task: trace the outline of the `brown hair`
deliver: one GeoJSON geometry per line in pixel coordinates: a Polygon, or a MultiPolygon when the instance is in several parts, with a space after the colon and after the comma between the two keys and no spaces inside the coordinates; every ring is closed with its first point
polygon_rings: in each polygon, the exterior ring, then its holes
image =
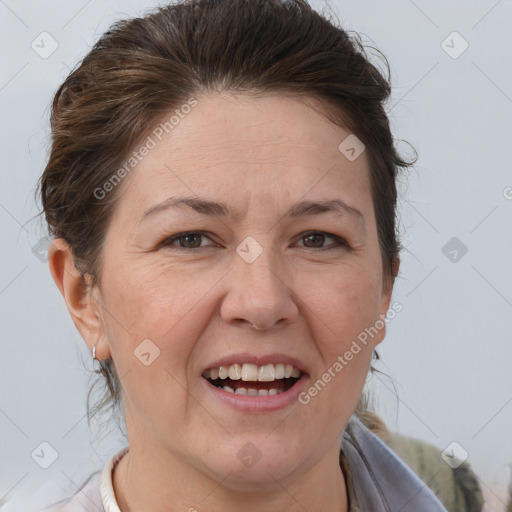
{"type": "MultiPolygon", "coordinates": [[[[370,61],[358,34],[350,35],[336,24],[313,10],[305,0],[187,0],[163,7],[143,17],[116,22],[99,40],[57,91],[53,100],[51,118],[52,142],[49,160],[39,182],[41,200],[51,236],[64,238],[71,248],[76,266],[82,276],[90,275],[89,287],[101,283],[101,250],[110,217],[122,187],[118,186],[101,198],[94,192],[103,186],[162,118],[197,94],[212,91],[262,95],[278,93],[298,95],[306,99],[319,100],[326,116],[355,135],[365,144],[371,172],[371,185],[384,278],[394,275],[400,247],[396,227],[397,171],[412,165],[401,158],[396,151],[385,108],[391,90],[387,60],[378,50],[387,71],[387,78],[370,61]]],[[[93,414],[111,402],[119,407],[121,386],[112,361],[108,359],[99,363],[108,388],[93,414]]]]}

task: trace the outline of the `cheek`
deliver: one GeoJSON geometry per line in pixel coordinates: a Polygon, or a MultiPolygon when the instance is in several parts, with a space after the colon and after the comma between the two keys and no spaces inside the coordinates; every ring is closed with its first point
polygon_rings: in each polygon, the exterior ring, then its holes
{"type": "Polygon", "coordinates": [[[373,349],[372,337],[367,334],[379,318],[380,289],[377,277],[363,270],[354,273],[352,268],[347,274],[340,273],[325,283],[325,292],[317,287],[316,292],[308,295],[308,322],[315,326],[313,334],[322,363],[311,377],[311,381],[302,398],[319,417],[329,410],[329,418],[337,418],[329,428],[335,428],[347,421],[349,416],[355,408],[363,390],[371,360],[373,349]]]}
{"type": "Polygon", "coordinates": [[[186,276],[181,279],[170,279],[169,271],[153,264],[145,265],[129,261],[123,264],[120,256],[118,265],[110,264],[111,271],[107,275],[104,283],[105,299],[112,309],[112,314],[116,313],[123,328],[133,336],[138,336],[153,333],[158,326],[169,329],[169,324],[173,324],[173,319],[183,315],[181,311],[185,306],[187,301],[187,294],[191,289],[187,282],[186,276]]]}
{"type": "Polygon", "coordinates": [[[311,392],[319,397],[311,400],[311,404],[315,403],[319,414],[324,407],[332,411],[333,416],[346,419],[347,412],[355,409],[366,380],[376,338],[367,333],[378,334],[371,329],[379,318],[380,290],[379,276],[362,268],[357,269],[348,267],[332,275],[328,281],[324,281],[324,291],[317,285],[316,292],[308,296],[308,321],[314,328],[312,335],[322,362],[311,377],[311,392]]]}
{"type": "Polygon", "coordinates": [[[203,327],[198,316],[198,309],[205,298],[221,277],[222,273],[212,272],[199,276],[197,272],[180,269],[172,269],[167,265],[150,265],[140,266],[131,264],[126,266],[118,265],[113,272],[107,273],[104,282],[105,320],[108,328],[113,358],[118,368],[125,371],[140,363],[133,357],[142,341],[149,339],[157,347],[153,350],[163,356],[155,360],[159,367],[165,365],[171,372],[184,374],[188,357],[203,327]]]}
{"type": "Polygon", "coordinates": [[[129,407],[127,414],[141,414],[141,421],[145,422],[165,411],[173,410],[176,414],[166,417],[170,427],[178,429],[180,423],[176,420],[190,407],[188,395],[182,391],[189,387],[187,369],[191,352],[203,326],[199,325],[195,308],[208,289],[208,282],[200,283],[185,276],[181,279],[170,279],[165,272],[160,273],[155,269],[146,268],[140,272],[132,267],[128,273],[120,267],[104,281],[105,297],[105,322],[115,368],[120,378],[126,403],[129,407]]]}
{"type": "Polygon", "coordinates": [[[307,306],[318,319],[315,323],[324,330],[323,336],[316,338],[320,340],[325,340],[325,345],[341,349],[348,343],[366,329],[374,325],[378,318],[381,299],[381,290],[380,277],[364,268],[347,267],[339,269],[322,280],[323,286],[317,280],[314,287],[313,282],[304,284],[304,290],[307,290],[307,306]]]}

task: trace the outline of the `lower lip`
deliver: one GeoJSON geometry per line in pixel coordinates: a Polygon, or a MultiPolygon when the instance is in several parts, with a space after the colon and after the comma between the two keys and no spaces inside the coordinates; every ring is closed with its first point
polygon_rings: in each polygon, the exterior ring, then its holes
{"type": "Polygon", "coordinates": [[[256,413],[277,411],[286,408],[293,404],[298,402],[298,396],[305,388],[308,377],[304,372],[297,382],[289,389],[275,395],[261,396],[256,396],[240,395],[228,392],[209,383],[209,381],[202,376],[201,379],[208,392],[212,394],[217,399],[234,408],[244,412],[256,412],[256,413]]]}

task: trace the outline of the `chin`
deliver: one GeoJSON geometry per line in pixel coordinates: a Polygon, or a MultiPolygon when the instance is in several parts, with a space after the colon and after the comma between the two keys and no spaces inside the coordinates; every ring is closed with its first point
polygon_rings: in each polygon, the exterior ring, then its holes
{"type": "Polygon", "coordinates": [[[273,443],[268,441],[266,433],[258,436],[244,436],[244,440],[239,438],[237,442],[233,442],[227,447],[219,449],[209,453],[209,460],[203,459],[203,463],[215,480],[222,482],[222,486],[239,491],[249,491],[268,490],[276,485],[276,481],[285,481],[295,473],[304,462],[304,447],[295,451],[292,446],[286,446],[282,440],[276,437],[273,443]]]}

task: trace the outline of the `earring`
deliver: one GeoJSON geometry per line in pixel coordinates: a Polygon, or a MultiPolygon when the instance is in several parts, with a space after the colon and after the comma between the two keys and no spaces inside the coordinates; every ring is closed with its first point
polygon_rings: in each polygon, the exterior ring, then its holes
{"type": "Polygon", "coordinates": [[[93,361],[96,360],[97,360],[96,355],[96,344],[95,344],[92,351],[92,355],[93,361]]]}

